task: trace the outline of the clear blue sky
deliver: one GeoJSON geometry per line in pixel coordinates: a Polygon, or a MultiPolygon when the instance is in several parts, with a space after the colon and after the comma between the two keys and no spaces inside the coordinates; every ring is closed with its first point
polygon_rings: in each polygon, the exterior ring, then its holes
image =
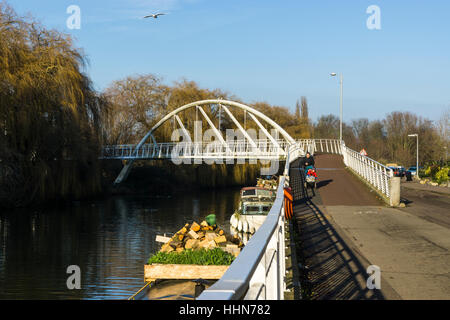
{"type": "Polygon", "coordinates": [[[342,72],[344,76],[344,121],[366,116],[371,119],[382,118],[391,111],[411,111],[435,121],[450,103],[450,0],[423,1],[409,0],[382,1],[378,0],[265,1],[261,0],[22,0],[8,0],[20,15],[30,13],[46,25],[75,36],[79,47],[83,48],[90,61],[88,72],[99,91],[114,81],[136,73],[153,73],[163,77],[167,83],[184,78],[198,82],[202,87],[219,88],[237,95],[246,102],[262,101],[294,108],[295,101],[303,95],[309,99],[310,115],[315,121],[320,114],[339,113],[339,79],[328,76],[330,72],[342,72]],[[81,8],[82,22],[81,30],[69,30],[66,25],[68,5],[76,4],[81,8]],[[381,10],[381,30],[368,30],[366,8],[371,5],[378,5],[381,10]],[[155,10],[170,13],[155,20],[140,19],[155,10]]]}

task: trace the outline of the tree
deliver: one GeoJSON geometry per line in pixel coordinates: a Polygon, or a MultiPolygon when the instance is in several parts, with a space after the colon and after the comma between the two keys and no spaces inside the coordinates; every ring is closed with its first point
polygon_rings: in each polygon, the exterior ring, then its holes
{"type": "Polygon", "coordinates": [[[160,117],[167,112],[167,104],[166,100],[169,95],[169,88],[161,83],[161,79],[154,75],[149,74],[130,77],[114,82],[110,87],[105,90],[104,94],[110,106],[107,118],[107,125],[106,132],[108,144],[122,144],[137,143],[151,128],[160,117]]]}
{"type": "Polygon", "coordinates": [[[13,9],[0,1],[0,132],[0,156],[4,173],[0,175],[0,202],[20,205],[33,200],[72,195],[78,196],[99,190],[100,170],[97,170],[101,128],[101,109],[105,107],[104,101],[93,89],[90,79],[84,74],[86,61],[81,50],[74,48],[71,36],[52,30],[48,30],[31,18],[23,19],[17,16],[13,9]],[[10,186],[9,181],[18,181],[14,188],[10,186]],[[66,160],[71,160],[70,166],[66,160]]]}
{"type": "Polygon", "coordinates": [[[319,139],[339,139],[339,118],[332,114],[324,115],[320,117],[314,126],[314,138],[319,139]]]}

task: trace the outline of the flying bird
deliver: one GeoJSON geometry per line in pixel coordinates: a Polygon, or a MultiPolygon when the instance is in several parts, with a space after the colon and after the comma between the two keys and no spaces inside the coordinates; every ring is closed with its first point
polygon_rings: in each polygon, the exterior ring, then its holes
{"type": "Polygon", "coordinates": [[[151,14],[144,17],[145,18],[153,18],[157,19],[159,17],[157,16],[165,15],[165,13],[158,13],[154,14],[151,14]]]}

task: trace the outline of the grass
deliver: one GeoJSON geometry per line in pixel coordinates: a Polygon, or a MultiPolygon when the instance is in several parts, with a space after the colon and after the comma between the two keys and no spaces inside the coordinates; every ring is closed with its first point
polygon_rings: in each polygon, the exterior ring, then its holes
{"type": "Polygon", "coordinates": [[[203,249],[199,250],[186,250],[179,253],[175,252],[166,253],[162,252],[158,252],[149,258],[148,264],[158,263],[156,264],[182,264],[205,265],[230,265],[235,258],[233,255],[218,248],[214,248],[216,249],[208,250],[203,249]]]}

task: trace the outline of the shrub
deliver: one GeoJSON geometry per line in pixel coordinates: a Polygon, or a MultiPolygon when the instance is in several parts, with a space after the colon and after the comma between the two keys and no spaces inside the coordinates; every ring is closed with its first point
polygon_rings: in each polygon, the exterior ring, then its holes
{"type": "Polygon", "coordinates": [[[449,181],[449,169],[448,167],[440,169],[437,173],[436,173],[434,177],[435,177],[435,181],[440,184],[449,181]]]}

